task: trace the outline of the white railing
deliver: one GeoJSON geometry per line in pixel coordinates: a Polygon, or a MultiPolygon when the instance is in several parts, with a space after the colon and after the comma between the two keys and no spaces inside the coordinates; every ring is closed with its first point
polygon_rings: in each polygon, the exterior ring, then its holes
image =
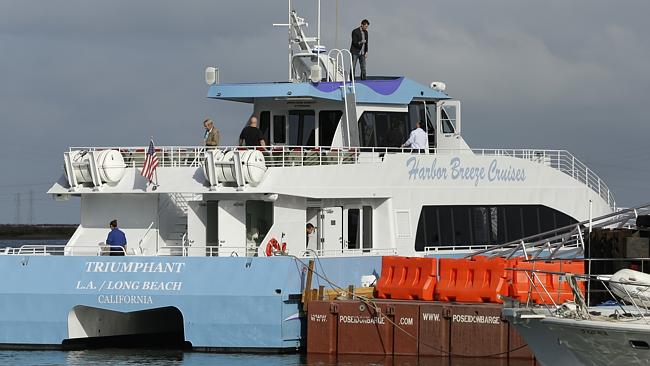
{"type": "Polygon", "coordinates": [[[449,252],[459,252],[466,251],[471,252],[479,250],[485,250],[489,249],[492,245],[462,245],[458,246],[430,246],[424,247],[424,255],[431,254],[437,254],[449,252]]]}
{"type": "MultiPolygon", "coordinates": [[[[223,150],[236,149],[241,151],[248,150],[259,150],[264,154],[267,167],[284,167],[373,163],[381,163],[387,154],[400,153],[412,154],[411,148],[363,147],[315,147],[276,145],[267,147],[218,147],[223,150]]],[[[426,155],[436,154],[443,155],[452,155],[468,153],[481,156],[498,157],[511,157],[535,162],[557,170],[584,184],[596,193],[608,203],[610,207],[616,208],[615,200],[608,186],[592,170],[566,150],[513,149],[427,149],[426,155]]],[[[156,153],[159,159],[159,167],[202,167],[206,149],[205,147],[173,147],[161,146],[156,148],[156,153]]],[[[146,147],[71,147],[69,151],[84,150],[97,150],[114,149],[121,152],[128,167],[142,167],[145,157],[146,147]]]]}
{"type": "Polygon", "coordinates": [[[363,248],[359,249],[338,249],[316,250],[308,250],[301,252],[300,256],[304,257],[323,256],[330,257],[355,256],[370,255],[397,255],[397,249],[393,248],[363,248]]]}
{"type": "Polygon", "coordinates": [[[7,247],[2,251],[0,251],[0,255],[22,255],[45,256],[51,255],[86,256],[107,256],[111,254],[111,252],[121,252],[122,255],[137,255],[136,249],[130,250],[127,248],[126,253],[123,247],[111,247],[104,245],[87,245],[83,246],[79,245],[68,246],[64,245],[47,245],[49,244],[37,245],[31,244],[18,247],[7,247]]]}
{"type": "MultiPolygon", "coordinates": [[[[26,245],[19,247],[8,247],[0,251],[0,255],[23,255],[38,256],[55,255],[78,256],[109,256],[112,249],[108,246],[89,245],[85,246],[47,245],[26,245]]],[[[259,247],[229,246],[197,246],[177,245],[175,246],[164,246],[158,249],[155,256],[223,256],[241,256],[252,257],[258,255],[259,247]]],[[[363,249],[341,249],[321,250],[315,251],[311,250],[307,251],[302,251],[298,253],[298,257],[329,256],[335,257],[348,256],[375,255],[397,255],[397,250],[392,248],[384,249],[365,248],[363,249]]],[[[112,252],[121,251],[123,255],[134,256],[142,256],[142,252],[136,250],[136,247],[132,250],[127,247],[126,253],[122,247],[115,247],[112,252]]]]}

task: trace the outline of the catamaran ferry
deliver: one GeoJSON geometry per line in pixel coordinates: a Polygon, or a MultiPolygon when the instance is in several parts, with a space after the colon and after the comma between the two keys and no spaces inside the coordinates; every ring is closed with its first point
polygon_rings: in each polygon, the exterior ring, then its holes
{"type": "Polygon", "coordinates": [[[214,148],[183,146],[154,148],[158,163],[154,185],[140,174],[148,149],[141,147],[70,147],[64,154],[64,172],[48,191],[56,200],[81,199],[80,225],[65,246],[26,246],[8,249],[0,257],[0,344],[10,347],[62,347],[87,342],[128,338],[173,340],[197,350],[243,350],[288,351],[300,348],[305,337],[300,298],[306,279],[307,258],[317,258],[313,286],[335,284],[359,286],[380,274],[382,255],[425,256],[461,255],[616,211],[615,201],[606,184],[591,170],[566,150],[470,148],[462,137],[461,103],[447,94],[444,82],[420,83],[403,76],[356,79],[350,75],[351,54],[346,50],[324,50],[318,37],[307,37],[304,32],[305,20],[293,11],[289,12],[289,81],[233,84],[220,83],[218,67],[206,68],[207,98],[250,104],[267,147],[222,146],[214,148]],[[111,256],[105,243],[108,222],[116,218],[128,239],[125,256],[111,256]],[[405,141],[418,121],[423,123],[429,146],[416,151],[391,145],[389,135],[405,141]],[[318,228],[311,234],[304,233],[307,222],[318,228]]]}

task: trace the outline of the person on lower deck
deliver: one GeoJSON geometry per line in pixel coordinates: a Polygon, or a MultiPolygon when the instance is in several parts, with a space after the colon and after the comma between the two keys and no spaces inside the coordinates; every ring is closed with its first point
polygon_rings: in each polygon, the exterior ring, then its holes
{"type": "Polygon", "coordinates": [[[110,247],[110,256],[124,256],[126,252],[127,239],[123,231],[120,230],[117,226],[117,220],[113,219],[110,223],[110,227],[111,231],[109,233],[105,243],[110,247]]]}
{"type": "Polygon", "coordinates": [[[418,121],[416,127],[410,134],[409,139],[400,147],[410,146],[414,152],[423,153],[426,151],[427,146],[428,142],[428,138],[427,134],[423,129],[424,124],[420,121],[418,121]]]}
{"type": "Polygon", "coordinates": [[[306,245],[307,249],[309,247],[309,243],[310,235],[315,231],[315,227],[313,224],[309,223],[307,223],[306,226],[306,245]]]}

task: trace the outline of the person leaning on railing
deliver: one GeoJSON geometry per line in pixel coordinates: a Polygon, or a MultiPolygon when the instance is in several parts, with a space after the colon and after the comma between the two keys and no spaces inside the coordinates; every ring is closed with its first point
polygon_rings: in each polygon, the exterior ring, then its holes
{"type": "Polygon", "coordinates": [[[428,137],[426,133],[423,129],[424,125],[421,121],[418,121],[416,128],[410,134],[409,139],[400,147],[410,146],[413,150],[413,152],[424,153],[427,146],[428,141],[428,137]]]}
{"type": "Polygon", "coordinates": [[[110,250],[110,256],[124,256],[126,252],[127,239],[123,231],[120,230],[117,226],[117,220],[113,219],[110,223],[110,231],[106,240],[106,245],[108,245],[110,250]]]}

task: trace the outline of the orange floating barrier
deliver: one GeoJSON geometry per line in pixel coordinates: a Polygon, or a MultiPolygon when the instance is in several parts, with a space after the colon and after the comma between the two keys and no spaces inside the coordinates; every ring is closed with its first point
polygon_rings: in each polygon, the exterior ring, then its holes
{"type": "Polygon", "coordinates": [[[478,256],[471,259],[455,259],[445,258],[439,260],[440,279],[436,288],[436,292],[438,300],[445,301],[497,303],[503,302],[498,295],[508,296],[508,287],[507,282],[509,274],[506,270],[510,262],[502,258],[490,258],[478,256]]]}
{"type": "MultiPolygon", "coordinates": [[[[563,273],[584,274],[584,262],[580,260],[562,261],[564,260],[540,261],[525,261],[520,259],[516,261],[513,267],[515,268],[510,277],[509,296],[516,299],[521,302],[533,302],[539,304],[560,304],[574,299],[573,293],[563,273]]],[[[577,282],[583,294],[585,293],[584,282],[577,282]]]]}
{"type": "Polygon", "coordinates": [[[437,280],[437,260],[433,258],[386,256],[382,258],[382,271],[381,276],[377,283],[377,298],[411,300],[433,300],[434,296],[434,292],[437,280]]]}

